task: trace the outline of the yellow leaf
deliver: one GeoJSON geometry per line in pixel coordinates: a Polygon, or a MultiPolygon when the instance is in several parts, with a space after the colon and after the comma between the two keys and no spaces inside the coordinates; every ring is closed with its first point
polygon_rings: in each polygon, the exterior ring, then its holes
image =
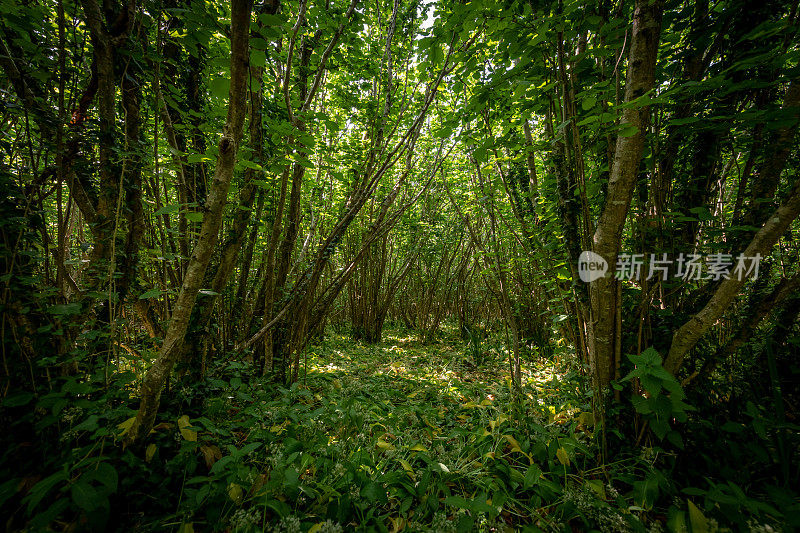
{"type": "Polygon", "coordinates": [[[519,452],[524,453],[521,448],[518,442],[515,438],[510,435],[503,435],[504,438],[508,441],[511,446],[511,451],[514,452],[519,452]]]}
{"type": "Polygon", "coordinates": [[[595,426],[595,421],[593,413],[587,412],[581,412],[578,417],[578,424],[586,426],[595,426]]]}
{"type": "Polygon", "coordinates": [[[240,485],[235,483],[231,483],[228,487],[228,494],[231,500],[235,502],[237,505],[241,504],[243,497],[243,490],[240,485]]]}
{"type": "Polygon", "coordinates": [[[466,403],[461,405],[461,408],[464,409],[472,409],[480,406],[478,406],[478,405],[473,402],[468,402],[466,403]]]}
{"type": "Polygon", "coordinates": [[[134,416],[121,423],[117,425],[118,428],[124,430],[120,433],[120,437],[124,435],[129,431],[133,424],[136,419],[136,417],[134,416]]]}
{"type": "Polygon", "coordinates": [[[568,455],[565,449],[563,448],[558,448],[556,455],[558,460],[562,465],[567,466],[570,464],[570,460],[568,455]]]}
{"type": "Polygon", "coordinates": [[[150,462],[154,455],[157,449],[157,446],[153,443],[152,443],[147,446],[145,456],[146,462],[150,462]]]}
{"type": "Polygon", "coordinates": [[[495,452],[488,452],[483,456],[487,458],[495,459],[495,452]]]}
{"type": "Polygon", "coordinates": [[[407,461],[403,459],[398,459],[403,468],[409,475],[412,479],[415,479],[415,474],[413,468],[408,461],[407,461]]]}
{"type": "Polygon", "coordinates": [[[435,425],[434,425],[425,417],[422,418],[424,423],[431,428],[438,431],[439,427],[435,425]]]}
{"type": "Polygon", "coordinates": [[[390,517],[390,522],[391,520],[392,526],[391,533],[396,533],[402,530],[405,526],[406,522],[404,518],[400,517],[394,518],[396,517],[390,517]]]}
{"type": "Polygon", "coordinates": [[[179,431],[185,440],[193,442],[197,442],[197,432],[188,428],[192,427],[191,426],[188,415],[182,415],[178,420],[179,431]]]}
{"type": "Polygon", "coordinates": [[[427,448],[422,445],[423,444],[418,443],[408,449],[411,451],[424,452],[428,452],[427,448]]]}
{"type": "Polygon", "coordinates": [[[325,522],[321,522],[314,525],[308,530],[308,533],[316,533],[321,530],[325,522]]]}
{"type": "Polygon", "coordinates": [[[377,447],[383,450],[394,450],[395,448],[393,445],[381,439],[379,439],[376,444],[377,447]]]}
{"type": "Polygon", "coordinates": [[[199,447],[202,453],[206,464],[209,469],[213,466],[216,461],[222,458],[221,451],[217,445],[205,446],[206,445],[199,447]]]}
{"type": "MultiPolygon", "coordinates": [[[[482,433],[482,437],[489,436],[492,434],[492,433],[484,428],[482,433]]],[[[493,427],[492,429],[494,429],[493,427]]]]}
{"type": "Polygon", "coordinates": [[[687,500],[689,513],[689,517],[692,533],[707,533],[709,530],[708,524],[706,519],[702,513],[691,500],[687,500]]]}
{"type": "Polygon", "coordinates": [[[510,435],[502,435],[508,441],[511,446],[511,452],[518,452],[522,454],[529,459],[529,463],[533,464],[533,460],[531,456],[527,453],[522,450],[519,443],[515,438],[510,435]]]}

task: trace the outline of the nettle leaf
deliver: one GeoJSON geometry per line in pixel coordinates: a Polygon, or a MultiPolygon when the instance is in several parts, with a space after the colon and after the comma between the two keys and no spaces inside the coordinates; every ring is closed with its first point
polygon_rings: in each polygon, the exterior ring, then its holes
{"type": "Polygon", "coordinates": [[[658,438],[660,440],[664,438],[670,429],[668,422],[666,420],[659,418],[650,419],[650,426],[653,431],[658,438]]]}
{"type": "Polygon", "coordinates": [[[118,485],[118,475],[116,469],[107,462],[99,462],[95,471],[91,472],[93,478],[105,486],[112,492],[116,492],[118,485]]]}
{"type": "Polygon", "coordinates": [[[643,374],[640,378],[640,382],[647,392],[651,394],[651,396],[656,397],[660,394],[662,386],[661,380],[655,377],[651,374],[643,374]]]}
{"type": "Polygon", "coordinates": [[[680,449],[684,449],[684,444],[681,436],[676,430],[671,430],[667,435],[667,439],[675,446],[680,449]]]}
{"type": "Polygon", "coordinates": [[[65,471],[62,470],[36,483],[30,491],[27,497],[27,511],[29,515],[38,505],[45,496],[60,482],[67,480],[67,475],[65,471]]]}
{"type": "Polygon", "coordinates": [[[79,481],[72,485],[71,490],[71,497],[76,506],[85,511],[91,511],[99,505],[97,490],[86,481],[82,477],[79,481]]]}
{"type": "Polygon", "coordinates": [[[661,357],[658,351],[653,348],[654,347],[650,347],[643,351],[642,355],[649,364],[654,365],[661,365],[661,357]]]}
{"type": "Polygon", "coordinates": [[[649,414],[653,412],[646,398],[642,396],[636,395],[632,397],[632,403],[637,412],[641,414],[649,414]]]}

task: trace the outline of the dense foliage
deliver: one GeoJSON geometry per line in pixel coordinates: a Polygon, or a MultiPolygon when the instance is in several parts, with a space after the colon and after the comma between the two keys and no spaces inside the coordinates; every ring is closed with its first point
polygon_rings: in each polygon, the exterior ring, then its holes
{"type": "Polygon", "coordinates": [[[800,55],[798,3],[785,0],[598,0],[325,0],[140,0],[0,0],[0,272],[2,321],[0,507],[8,531],[481,531],[792,531],[800,527],[800,272],[798,268],[800,55]]]}

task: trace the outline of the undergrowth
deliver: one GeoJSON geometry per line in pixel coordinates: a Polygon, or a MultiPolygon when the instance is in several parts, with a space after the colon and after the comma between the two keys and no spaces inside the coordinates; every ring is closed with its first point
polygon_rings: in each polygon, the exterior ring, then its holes
{"type": "MultiPolygon", "coordinates": [[[[480,366],[476,366],[472,347],[451,334],[426,346],[397,329],[376,345],[362,345],[336,334],[309,348],[300,381],[287,387],[253,376],[252,364],[234,358],[214,368],[203,382],[189,387],[174,382],[150,441],[140,449],[122,449],[120,438],[135,412],[133,372],[119,372],[108,387],[100,374],[84,381],[65,377],[50,395],[39,398],[12,397],[5,407],[37,402],[34,413],[16,423],[38,431],[28,439],[52,437],[36,458],[25,445],[5,452],[3,469],[10,472],[0,490],[10,524],[31,530],[231,531],[328,532],[351,530],[429,532],[484,531],[671,531],[778,530],[781,522],[790,530],[800,508],[793,492],[773,487],[768,498],[753,498],[734,482],[718,483],[710,478],[693,488],[681,480],[677,456],[692,441],[681,440],[675,411],[665,423],[656,414],[662,403],[683,413],[682,393],[668,381],[659,382],[659,360],[638,360],[635,375],[649,392],[641,397],[639,422],[664,425],[664,440],[642,448],[624,444],[628,435],[608,433],[608,456],[602,462],[587,383],[569,357],[526,361],[522,390],[513,388],[507,378],[503,343],[483,343],[480,366]],[[39,475],[18,476],[20,471],[37,471],[39,475]],[[20,461],[38,465],[19,469],[20,461]]],[[[635,419],[629,411],[605,415],[635,419]]]]}

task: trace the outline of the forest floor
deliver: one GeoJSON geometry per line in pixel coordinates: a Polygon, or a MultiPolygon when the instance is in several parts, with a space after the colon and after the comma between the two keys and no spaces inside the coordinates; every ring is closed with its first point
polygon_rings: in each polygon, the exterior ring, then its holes
{"type": "Polygon", "coordinates": [[[181,520],[195,520],[193,527],[227,522],[231,531],[333,531],[357,529],[371,531],[449,531],[563,530],[569,520],[577,520],[580,528],[620,531],[642,529],[633,501],[626,501],[597,467],[591,443],[591,415],[578,372],[552,361],[527,362],[523,368],[523,390],[513,392],[501,342],[470,346],[451,331],[433,343],[423,344],[413,334],[391,329],[377,345],[358,344],[345,335],[331,334],[310,349],[298,383],[289,388],[274,390],[252,403],[259,393],[243,389],[215,407],[207,404],[209,415],[192,422],[201,431],[198,445],[211,473],[190,479],[183,491],[187,501],[203,501],[220,488],[219,481],[227,483],[228,501],[204,520],[201,512],[181,520]],[[221,454],[219,437],[235,438],[236,446],[221,454]],[[473,357],[484,359],[478,368],[473,357]]]}
{"type": "MultiPolygon", "coordinates": [[[[121,438],[134,416],[135,371],[119,372],[112,377],[120,382],[106,389],[102,374],[91,385],[68,381],[62,389],[40,399],[42,426],[59,423],[67,428],[52,455],[49,477],[12,478],[0,485],[0,499],[18,498],[32,516],[29,530],[46,530],[60,514],[64,530],[178,531],[317,533],[355,531],[449,533],[479,531],[717,532],[736,530],[772,531],[781,519],[800,516],[800,505],[790,491],[752,482],[745,468],[726,470],[717,453],[696,446],[692,434],[708,437],[712,422],[700,420],[694,432],[681,428],[687,439],[687,456],[694,461],[677,468],[679,455],[645,438],[639,447],[630,445],[640,432],[632,412],[609,413],[623,430],[608,430],[609,449],[617,450],[602,461],[586,379],[562,346],[549,359],[531,355],[522,362],[522,387],[511,387],[504,339],[490,336],[479,343],[465,342],[451,327],[427,345],[402,329],[387,329],[382,342],[368,346],[334,330],[307,349],[298,381],[290,386],[277,384],[272,377],[254,377],[252,363],[218,357],[204,379],[178,382],[166,393],[157,424],[144,447],[121,447],[121,438]],[[65,409],[68,393],[76,397],[73,408],[65,409]]],[[[717,432],[720,444],[749,429],[730,422],[717,432]]],[[[758,447],[738,448],[730,446],[732,457],[756,454],[758,447]]]]}

